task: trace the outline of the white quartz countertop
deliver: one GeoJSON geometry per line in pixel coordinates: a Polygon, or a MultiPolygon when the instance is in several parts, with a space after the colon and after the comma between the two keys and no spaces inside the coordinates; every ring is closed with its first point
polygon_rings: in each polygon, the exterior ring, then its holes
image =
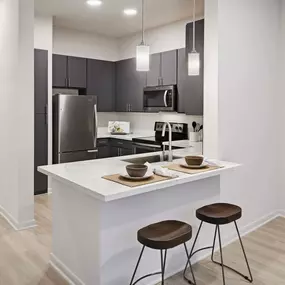
{"type": "Polygon", "coordinates": [[[120,139],[125,140],[132,141],[133,138],[148,137],[154,136],[154,132],[153,132],[140,131],[125,135],[113,135],[107,132],[98,132],[98,136],[97,137],[98,139],[109,138],[120,139]]]}
{"type": "MultiPolygon", "coordinates": [[[[71,186],[76,189],[94,197],[95,198],[105,202],[120,199],[153,191],[177,185],[199,180],[218,175],[230,169],[238,167],[239,165],[235,163],[218,161],[213,161],[213,162],[225,167],[210,171],[193,175],[175,172],[180,177],[165,181],[132,188],[125,186],[104,179],[101,177],[108,175],[123,173],[126,167],[129,163],[122,161],[123,159],[147,156],[151,154],[142,154],[123,157],[109,158],[63,164],[44,166],[38,167],[38,171],[64,183],[71,186]]],[[[189,154],[196,155],[192,148],[187,148],[173,151],[173,155],[183,157],[189,154]]],[[[155,165],[168,165],[170,162],[162,162],[155,165]]],[[[161,154],[161,152],[153,153],[150,155],[161,154]]],[[[173,161],[176,162],[182,161],[185,159],[183,159],[173,161]]]]}

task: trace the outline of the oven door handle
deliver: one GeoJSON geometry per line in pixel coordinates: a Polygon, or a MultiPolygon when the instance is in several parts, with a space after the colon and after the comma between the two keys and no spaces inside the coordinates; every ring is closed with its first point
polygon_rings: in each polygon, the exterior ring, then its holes
{"type": "Polygon", "coordinates": [[[168,107],[167,102],[167,96],[168,90],[166,90],[164,94],[164,103],[165,107],[168,107]]]}

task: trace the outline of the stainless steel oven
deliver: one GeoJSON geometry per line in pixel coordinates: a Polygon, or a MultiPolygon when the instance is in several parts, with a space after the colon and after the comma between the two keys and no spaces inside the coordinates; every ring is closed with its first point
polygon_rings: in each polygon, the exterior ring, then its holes
{"type": "Polygon", "coordinates": [[[150,112],[169,111],[176,111],[177,109],[177,86],[175,85],[170,85],[166,86],[148,87],[144,88],[144,111],[150,112]]]}

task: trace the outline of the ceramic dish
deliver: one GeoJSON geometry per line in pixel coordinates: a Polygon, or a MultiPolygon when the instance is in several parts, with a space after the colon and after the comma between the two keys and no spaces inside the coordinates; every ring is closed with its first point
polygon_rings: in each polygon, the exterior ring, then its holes
{"type": "Polygon", "coordinates": [[[190,169],[201,169],[209,167],[209,164],[205,162],[204,162],[200,165],[189,165],[185,162],[184,162],[180,164],[182,167],[190,169]]]}
{"type": "Polygon", "coordinates": [[[126,173],[120,174],[121,177],[127,179],[127,180],[138,181],[143,181],[148,179],[152,177],[153,175],[153,173],[152,172],[148,172],[142,177],[132,177],[130,176],[126,173]]]}

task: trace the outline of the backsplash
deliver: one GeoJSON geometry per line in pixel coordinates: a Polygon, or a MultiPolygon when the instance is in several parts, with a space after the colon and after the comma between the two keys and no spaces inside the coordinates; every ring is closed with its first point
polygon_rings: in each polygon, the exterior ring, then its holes
{"type": "Polygon", "coordinates": [[[153,130],[155,121],[165,121],[182,123],[186,123],[191,127],[193,120],[200,124],[203,124],[203,116],[192,116],[183,114],[173,113],[116,113],[98,113],[98,121],[99,127],[107,127],[109,121],[129,121],[131,124],[131,131],[143,130],[144,131],[149,131],[153,130]]]}

